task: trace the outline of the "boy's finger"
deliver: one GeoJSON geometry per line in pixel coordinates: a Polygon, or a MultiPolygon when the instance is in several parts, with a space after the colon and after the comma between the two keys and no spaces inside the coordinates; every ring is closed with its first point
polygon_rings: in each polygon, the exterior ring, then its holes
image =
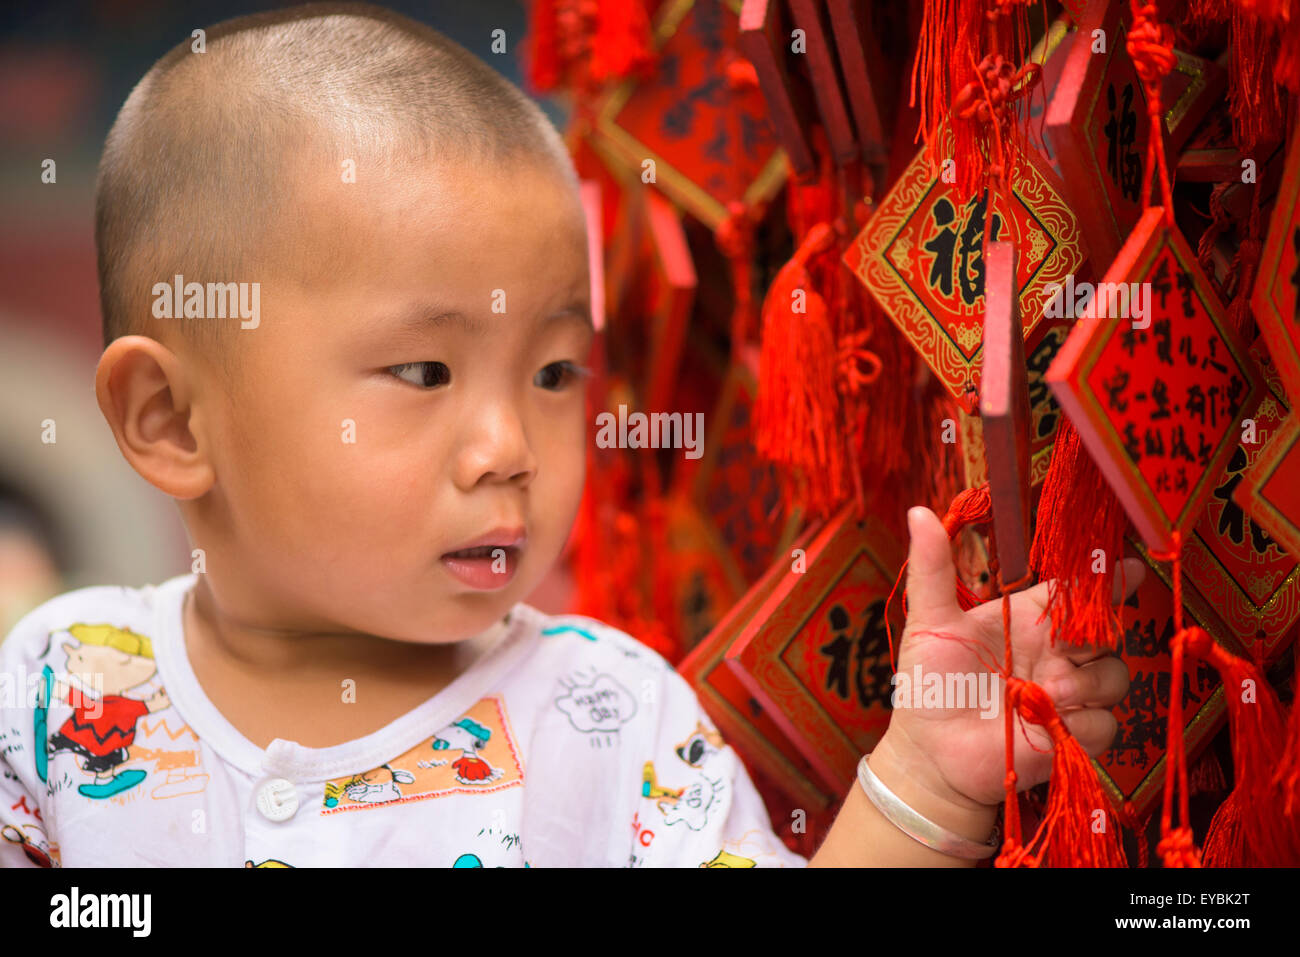
{"type": "Polygon", "coordinates": [[[1052,681],[1046,689],[1058,707],[1078,706],[1093,707],[1112,707],[1124,698],[1128,691],[1130,683],[1129,667],[1121,658],[1106,656],[1081,666],[1052,681]]]}
{"type": "Polygon", "coordinates": [[[1113,588],[1112,602],[1118,605],[1135,592],[1145,578],[1146,572],[1145,565],[1139,558],[1126,558],[1116,567],[1113,588]]]}
{"type": "Polygon", "coordinates": [[[1073,711],[1062,715],[1062,720],[1070,732],[1091,757],[1098,757],[1113,746],[1118,730],[1118,721],[1110,710],[1093,708],[1073,711]]]}
{"type": "Polygon", "coordinates": [[[939,518],[927,508],[919,506],[908,510],[910,542],[908,559],[907,596],[909,617],[916,621],[933,622],[941,621],[962,612],[956,600],[956,574],[949,538],[939,518]]]}

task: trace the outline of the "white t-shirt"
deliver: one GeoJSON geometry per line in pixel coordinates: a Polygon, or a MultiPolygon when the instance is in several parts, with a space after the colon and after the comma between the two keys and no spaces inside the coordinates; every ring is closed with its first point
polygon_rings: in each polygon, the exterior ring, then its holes
{"type": "Polygon", "coordinates": [[[22,618],[0,648],[0,866],[587,866],[804,866],[806,861],[782,844],[742,763],[714,728],[690,686],[661,656],[621,631],[582,616],[548,616],[521,602],[485,636],[486,650],[471,667],[435,696],[379,731],[337,746],[311,749],[279,738],[264,750],[246,739],[208,700],[191,669],[183,640],[182,601],[197,576],[186,575],[146,588],[91,587],[58,596],[22,618]]]}

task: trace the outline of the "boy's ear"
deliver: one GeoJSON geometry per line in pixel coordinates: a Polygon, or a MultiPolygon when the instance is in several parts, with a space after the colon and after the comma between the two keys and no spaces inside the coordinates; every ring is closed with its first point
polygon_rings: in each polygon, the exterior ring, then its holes
{"type": "Polygon", "coordinates": [[[143,478],[173,498],[186,500],[200,497],[213,486],[215,478],[200,415],[192,403],[195,393],[192,373],[172,351],[153,338],[134,335],[117,338],[108,345],[98,363],[95,384],[97,402],[126,460],[143,478]]]}

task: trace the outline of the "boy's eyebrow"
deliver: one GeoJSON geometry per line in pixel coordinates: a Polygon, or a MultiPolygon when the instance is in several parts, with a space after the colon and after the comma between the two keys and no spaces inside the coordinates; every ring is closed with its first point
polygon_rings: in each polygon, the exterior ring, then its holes
{"type": "MultiPolygon", "coordinates": [[[[471,335],[481,337],[488,331],[488,323],[455,310],[443,310],[422,306],[416,306],[403,313],[397,322],[402,329],[416,331],[428,328],[438,329],[454,323],[471,335]]],[[[595,329],[589,305],[584,301],[575,301],[543,318],[543,325],[564,319],[577,320],[584,326],[595,329]]]]}
{"type": "Polygon", "coordinates": [[[590,305],[584,301],[578,301],[568,305],[546,317],[542,322],[547,323],[566,318],[576,318],[583,325],[595,331],[590,305]]]}

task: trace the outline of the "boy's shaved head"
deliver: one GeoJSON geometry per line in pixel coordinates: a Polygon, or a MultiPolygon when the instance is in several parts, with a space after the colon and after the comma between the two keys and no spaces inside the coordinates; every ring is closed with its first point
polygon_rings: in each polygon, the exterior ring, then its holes
{"type": "Polygon", "coordinates": [[[296,218],[290,209],[305,163],[344,174],[344,160],[355,160],[358,179],[379,166],[451,162],[498,168],[520,162],[553,168],[576,189],[577,181],[564,141],[538,106],[503,76],[434,29],[382,8],[356,2],[306,5],[224,21],[206,31],[206,52],[194,52],[189,37],[163,57],[132,91],[109,133],[100,166],[96,198],[96,240],[105,344],[125,334],[155,335],[160,323],[169,323],[230,367],[230,350],[220,346],[224,331],[238,327],[238,319],[153,319],[151,287],[183,274],[186,283],[261,281],[296,218]]]}

